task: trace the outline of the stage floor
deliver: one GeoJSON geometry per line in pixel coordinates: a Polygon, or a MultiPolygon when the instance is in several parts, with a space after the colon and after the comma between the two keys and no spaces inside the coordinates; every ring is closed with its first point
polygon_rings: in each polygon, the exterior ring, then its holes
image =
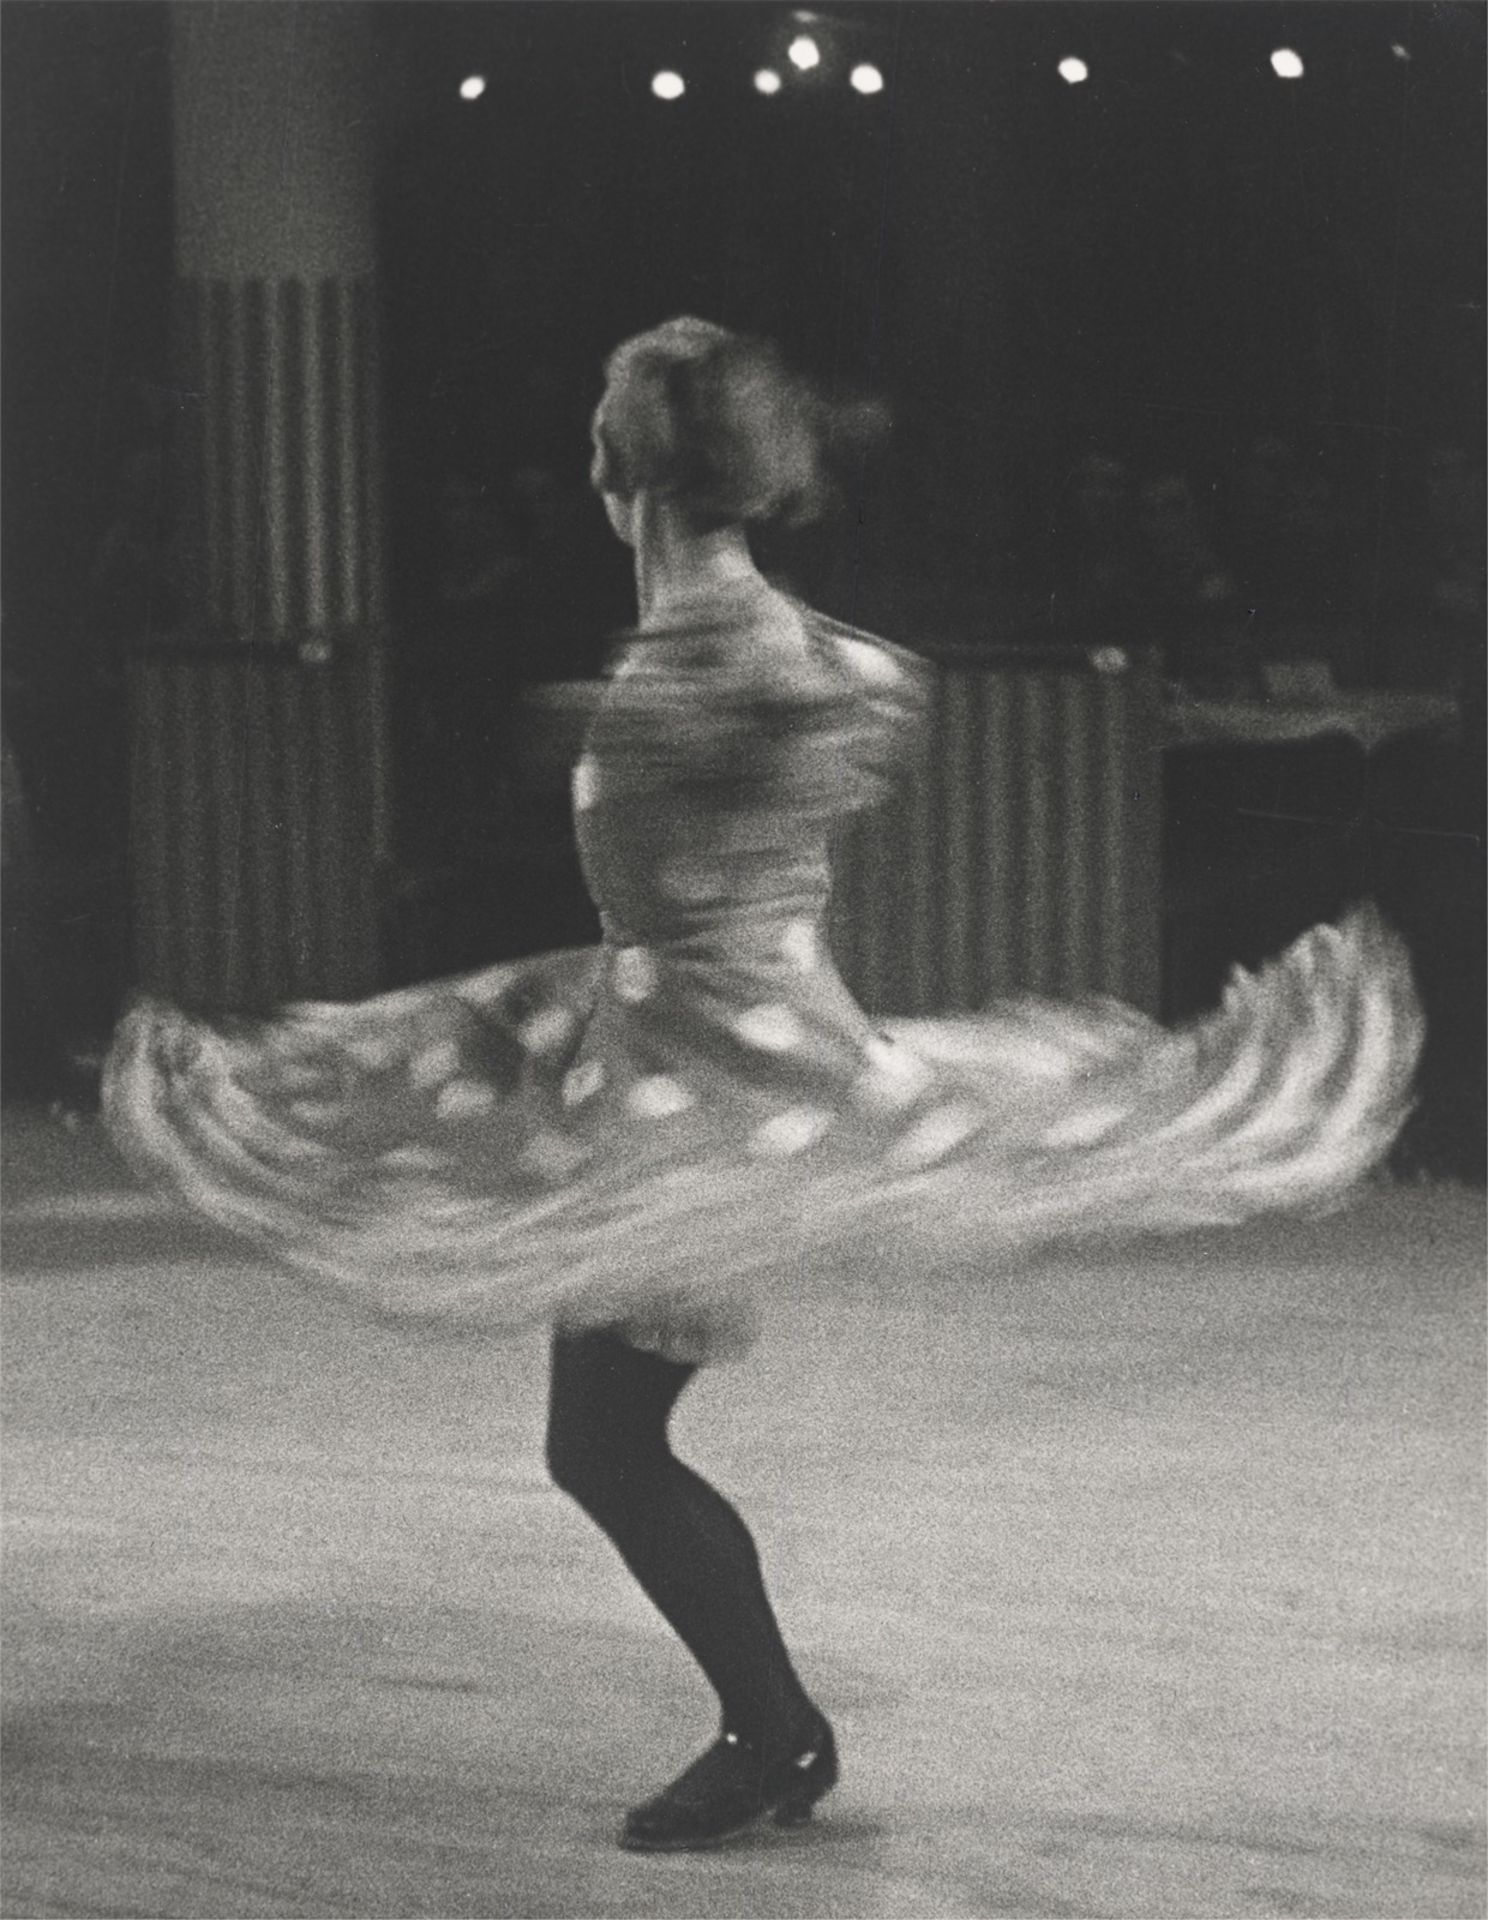
{"type": "Polygon", "coordinates": [[[682,1402],[678,1446],[736,1498],[755,1529],[787,1634],[841,1737],[845,1779],[812,1828],[706,1855],[643,1859],[611,1844],[618,1819],[713,1736],[709,1696],[603,1541],[544,1479],[542,1343],[451,1345],[370,1328],[227,1244],[139,1204],[95,1136],[12,1125],[5,1309],[4,1913],[11,1916],[894,1916],[1482,1916],[1484,1197],[1446,1188],[1375,1189],[1346,1217],[1062,1257],[999,1275],[782,1273],[789,1304],[750,1362],[704,1376],[682,1402]]]}

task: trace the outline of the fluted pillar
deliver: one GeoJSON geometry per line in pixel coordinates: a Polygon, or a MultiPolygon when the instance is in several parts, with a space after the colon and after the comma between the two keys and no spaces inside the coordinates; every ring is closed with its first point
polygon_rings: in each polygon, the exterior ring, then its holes
{"type": "Polygon", "coordinates": [[[352,0],[178,0],[173,16],[179,349],[195,430],[191,437],[194,604],[214,632],[295,638],[372,625],[384,618],[371,98],[366,10],[352,0]]]}
{"type": "Polygon", "coordinates": [[[378,881],[390,840],[384,687],[385,598],[373,149],[375,127],[367,8],[355,0],[180,0],[172,7],[179,512],[184,618],[181,632],[135,661],[134,855],[138,968],[144,984],[205,1006],[262,1007],[287,998],[352,995],[379,984],[378,881]]]}

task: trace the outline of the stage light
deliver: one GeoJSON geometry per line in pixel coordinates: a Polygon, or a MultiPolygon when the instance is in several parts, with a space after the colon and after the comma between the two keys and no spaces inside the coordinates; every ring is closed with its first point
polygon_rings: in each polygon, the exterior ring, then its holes
{"type": "Polygon", "coordinates": [[[1085,62],[1077,57],[1067,57],[1059,62],[1057,71],[1066,82],[1073,86],[1084,82],[1088,79],[1089,71],[1085,62]]]}
{"type": "Polygon", "coordinates": [[[766,68],[755,72],[753,84],[756,90],[765,95],[774,95],[781,91],[782,83],[781,77],[775,70],[766,68]]]}
{"type": "Polygon", "coordinates": [[[1409,63],[1411,56],[1408,48],[1401,43],[1397,42],[1391,44],[1390,51],[1393,57],[1400,62],[1409,63]]]}
{"type": "Polygon", "coordinates": [[[463,100],[472,101],[479,99],[486,90],[487,83],[484,77],[478,74],[472,74],[462,81],[459,88],[459,95],[463,100]]]}
{"type": "Polygon", "coordinates": [[[651,90],[657,98],[668,101],[678,99],[685,93],[685,84],[680,74],[670,70],[662,70],[654,75],[651,84],[651,90]]]}
{"type": "Polygon", "coordinates": [[[1280,78],[1291,80],[1302,78],[1305,70],[1301,57],[1291,48],[1279,48],[1270,55],[1270,63],[1275,74],[1280,78]]]}
{"type": "Polygon", "coordinates": [[[870,95],[882,92],[884,88],[884,79],[878,68],[868,63],[862,63],[853,68],[849,77],[851,86],[861,94],[870,95]]]}
{"type": "Polygon", "coordinates": [[[815,40],[807,35],[801,35],[793,39],[788,48],[788,56],[792,64],[800,71],[805,72],[815,68],[820,64],[821,55],[815,40]]]}

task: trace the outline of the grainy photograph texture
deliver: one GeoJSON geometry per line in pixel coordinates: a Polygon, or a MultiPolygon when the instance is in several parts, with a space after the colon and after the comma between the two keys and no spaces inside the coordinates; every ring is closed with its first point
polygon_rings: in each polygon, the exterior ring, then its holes
{"type": "Polygon", "coordinates": [[[807,8],[721,0],[0,0],[0,547],[3,551],[3,1913],[22,1918],[1081,1916],[1465,1920],[1484,1911],[1484,24],[1479,0],[874,0],[807,8]]]}

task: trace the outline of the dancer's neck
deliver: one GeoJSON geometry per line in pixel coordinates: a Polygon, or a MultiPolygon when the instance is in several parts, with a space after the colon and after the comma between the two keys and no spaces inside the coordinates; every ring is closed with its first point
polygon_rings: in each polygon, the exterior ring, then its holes
{"type": "Polygon", "coordinates": [[[664,624],[670,608],[762,582],[742,527],[731,527],[700,533],[664,501],[644,500],[639,513],[635,549],[635,573],[640,626],[664,624]]]}

